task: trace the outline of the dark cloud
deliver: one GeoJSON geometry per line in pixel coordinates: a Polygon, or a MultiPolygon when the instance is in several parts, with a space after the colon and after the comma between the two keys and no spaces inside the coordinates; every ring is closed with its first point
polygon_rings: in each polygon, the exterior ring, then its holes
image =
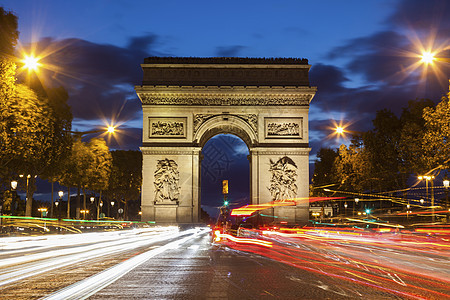
{"type": "Polygon", "coordinates": [[[143,36],[134,37],[130,38],[130,40],[127,48],[130,49],[140,51],[146,51],[150,49],[158,40],[158,36],[154,34],[151,33],[143,36]]]}
{"type": "Polygon", "coordinates": [[[413,28],[415,31],[427,34],[431,32],[439,31],[438,36],[440,36],[447,40],[450,35],[450,2],[443,0],[430,0],[426,1],[418,0],[404,0],[399,2],[393,14],[387,19],[388,23],[401,27],[406,27],[413,28]]]}
{"type": "Polygon", "coordinates": [[[400,49],[407,50],[412,48],[411,44],[405,36],[393,31],[387,31],[374,34],[370,36],[351,40],[342,46],[333,49],[329,56],[330,58],[345,57],[349,57],[350,61],[347,65],[347,70],[355,74],[360,74],[368,82],[387,83],[397,77],[396,74],[401,74],[407,67],[412,65],[415,61],[410,57],[404,56],[400,49]]]}
{"type": "Polygon", "coordinates": [[[338,92],[342,92],[346,89],[342,86],[344,82],[348,81],[348,80],[340,69],[334,66],[330,65],[326,65],[319,63],[314,65],[313,65],[309,73],[310,82],[312,86],[316,86],[320,85],[320,90],[323,92],[335,93],[338,92]]]}
{"type": "Polygon", "coordinates": [[[124,120],[139,118],[141,113],[141,107],[140,102],[134,90],[134,86],[140,84],[142,80],[142,72],[140,66],[144,58],[153,55],[159,55],[159,52],[153,50],[158,37],[152,33],[141,37],[134,37],[130,39],[128,47],[124,48],[111,45],[98,44],[83,40],[77,39],[54,40],[50,38],[42,39],[37,46],[37,53],[48,53],[42,60],[43,66],[48,68],[43,73],[46,79],[45,84],[62,85],[69,91],[69,103],[72,108],[74,118],[85,120],[105,119],[124,120]]]}
{"type": "Polygon", "coordinates": [[[216,47],[215,56],[220,57],[238,57],[241,51],[245,49],[246,47],[244,46],[237,45],[233,46],[222,46],[216,47]]]}
{"type": "MultiPolygon", "coordinates": [[[[386,108],[396,113],[400,113],[410,100],[425,98],[438,102],[448,89],[448,83],[446,74],[450,73],[449,64],[435,64],[436,68],[428,68],[428,72],[424,74],[425,67],[418,63],[420,50],[427,41],[427,35],[422,44],[418,43],[423,30],[428,27],[428,33],[437,41],[447,41],[444,45],[448,47],[448,37],[445,33],[448,27],[449,20],[440,23],[442,27],[433,27],[437,19],[441,19],[439,13],[435,14],[435,10],[438,6],[446,12],[448,5],[444,5],[441,0],[430,3],[423,1],[401,1],[396,10],[387,21],[392,29],[378,32],[368,36],[352,39],[333,49],[328,54],[328,58],[348,61],[344,68],[320,64],[312,67],[310,73],[311,83],[318,87],[318,91],[311,105],[324,112],[344,112],[348,121],[366,120],[361,127],[365,130],[370,129],[371,121],[375,115],[376,111],[386,108]],[[346,79],[352,78],[353,82],[346,79]],[[424,15],[420,15],[423,9],[424,15]]],[[[448,50],[440,52],[440,57],[448,57],[448,50]]]]}

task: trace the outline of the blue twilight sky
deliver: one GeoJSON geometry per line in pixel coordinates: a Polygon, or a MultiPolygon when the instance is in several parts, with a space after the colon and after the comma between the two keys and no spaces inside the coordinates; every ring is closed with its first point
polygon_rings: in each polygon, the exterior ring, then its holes
{"type": "MultiPolygon", "coordinates": [[[[147,56],[186,56],[207,57],[222,56],[245,57],[290,57],[307,58],[312,66],[310,73],[311,84],[319,88],[310,108],[310,127],[311,163],[319,147],[336,147],[344,141],[329,137],[334,122],[351,123],[350,130],[369,130],[376,110],[387,108],[399,113],[409,100],[426,97],[438,102],[448,88],[449,65],[438,64],[437,68],[424,73],[425,68],[417,63],[421,48],[438,50],[440,56],[449,56],[450,18],[450,2],[446,0],[359,0],[213,1],[147,1],[79,0],[75,1],[53,0],[0,0],[0,6],[15,13],[19,19],[20,42],[17,48],[29,51],[32,44],[37,54],[46,56],[41,60],[52,69],[42,73],[46,84],[63,85],[69,92],[75,127],[80,130],[89,130],[104,122],[115,122],[121,124],[121,140],[111,141],[114,148],[137,149],[141,144],[142,118],[140,102],[134,91],[134,86],[140,84],[142,79],[141,63],[147,56]]],[[[239,146],[243,151],[231,151],[228,155],[232,157],[247,149],[239,146]]]]}

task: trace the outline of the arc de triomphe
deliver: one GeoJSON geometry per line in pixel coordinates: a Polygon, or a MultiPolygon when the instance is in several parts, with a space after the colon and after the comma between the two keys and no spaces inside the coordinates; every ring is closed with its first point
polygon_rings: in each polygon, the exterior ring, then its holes
{"type": "MultiPolygon", "coordinates": [[[[260,58],[201,58],[149,57],[144,60],[142,85],[134,87],[142,102],[143,116],[143,179],[141,208],[142,220],[166,223],[195,223],[199,221],[200,204],[200,157],[202,148],[211,137],[223,133],[234,134],[243,140],[249,148],[251,204],[261,204],[281,199],[306,199],[309,195],[309,164],[308,119],[309,105],[317,89],[310,86],[308,75],[310,67],[306,59],[281,58],[268,59],[260,58]]],[[[292,222],[303,223],[308,220],[309,201],[297,201],[297,206],[276,207],[273,213],[292,222]]]]}

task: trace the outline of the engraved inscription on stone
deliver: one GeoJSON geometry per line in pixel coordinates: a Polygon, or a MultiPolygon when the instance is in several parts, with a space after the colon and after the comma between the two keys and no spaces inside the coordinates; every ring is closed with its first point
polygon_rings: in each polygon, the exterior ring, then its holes
{"type": "Polygon", "coordinates": [[[297,194],[297,187],[296,183],[297,173],[297,166],[291,158],[284,156],[276,162],[270,161],[270,166],[269,171],[271,174],[270,187],[268,188],[272,196],[272,200],[282,200],[295,198],[297,194]]]}
{"type": "Polygon", "coordinates": [[[156,118],[149,118],[149,137],[184,137],[186,134],[186,118],[168,118],[164,119],[156,118]]]}
{"type": "Polygon", "coordinates": [[[166,159],[158,160],[155,173],[154,174],[155,198],[155,204],[159,203],[162,204],[173,204],[173,202],[177,202],[179,197],[179,177],[178,164],[173,160],[166,159]]]}

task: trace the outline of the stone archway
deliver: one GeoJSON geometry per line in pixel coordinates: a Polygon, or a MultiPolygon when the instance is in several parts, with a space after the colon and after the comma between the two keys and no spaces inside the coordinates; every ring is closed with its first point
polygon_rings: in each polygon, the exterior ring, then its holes
{"type": "MultiPolygon", "coordinates": [[[[200,153],[203,146],[212,136],[222,133],[229,133],[238,136],[248,145],[250,153],[251,199],[252,204],[261,204],[286,197],[295,198],[309,197],[309,165],[308,120],[309,104],[317,89],[309,86],[308,73],[310,66],[305,59],[186,58],[146,58],[142,67],[144,71],[143,85],[136,87],[136,91],[142,102],[144,120],[142,152],[143,156],[142,219],[166,223],[198,223],[200,207],[200,153]]],[[[306,222],[308,218],[309,202],[299,202],[295,207],[276,208],[274,213],[296,223],[306,222]]]]}

